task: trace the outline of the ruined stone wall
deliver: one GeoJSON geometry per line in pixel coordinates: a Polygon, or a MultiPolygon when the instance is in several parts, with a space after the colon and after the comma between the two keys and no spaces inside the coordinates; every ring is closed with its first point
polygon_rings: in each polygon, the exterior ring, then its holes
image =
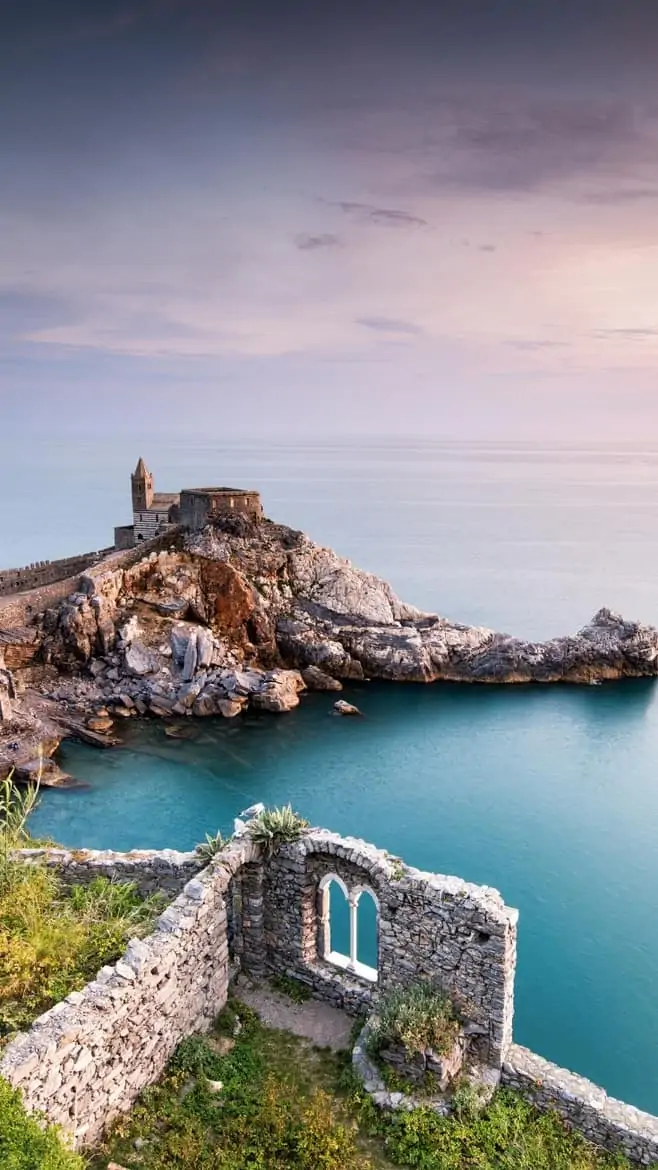
{"type": "Polygon", "coordinates": [[[0,1063],[0,1075],[21,1090],[27,1109],[44,1111],[50,1121],[61,1125],[78,1147],[95,1143],[109,1123],[130,1107],[142,1090],[159,1078],[180,1040],[193,1032],[207,1030],[228,998],[229,963],[225,898],[233,873],[256,858],[257,850],[247,838],[233,841],[211,865],[192,879],[159,919],[155,932],[143,940],[132,940],[120,961],[101,970],[95,980],[40,1017],[28,1032],[10,1042],[0,1063]]]}
{"type": "Polygon", "coordinates": [[[84,569],[104,558],[113,551],[113,547],[94,551],[54,561],[44,561],[20,568],[0,570],[0,595],[5,596],[41,587],[82,573],[84,569]]]}
{"type": "Polygon", "coordinates": [[[269,970],[288,973],[311,986],[315,993],[355,1012],[372,1001],[375,995],[420,979],[434,980],[459,1000],[469,1024],[473,1055],[490,1065],[499,1067],[512,1036],[517,911],[506,907],[497,891],[464,883],[458,879],[416,871],[362,841],[317,830],[278,852],[265,868],[263,892],[266,962],[269,970]],[[365,887],[373,891],[379,904],[378,980],[376,984],[333,966],[322,958],[319,883],[329,873],[337,874],[350,892],[365,887]]]}
{"type": "Polygon", "coordinates": [[[581,1132],[592,1142],[607,1149],[624,1153],[630,1160],[646,1166],[658,1164],[658,1118],[607,1096],[604,1090],[587,1080],[555,1065],[518,1045],[512,1045],[506,1053],[502,1071],[502,1084],[519,1091],[524,1097],[541,1110],[553,1110],[560,1114],[569,1126],[581,1132]]]}
{"type": "Polygon", "coordinates": [[[13,855],[26,863],[40,863],[57,870],[67,885],[86,885],[100,875],[116,881],[133,882],[144,897],[159,891],[174,896],[180,893],[188,881],[204,867],[204,863],[196,852],[181,852],[174,850],[135,850],[128,853],[120,853],[107,850],[70,850],[54,848],[22,849],[13,855]]]}
{"type": "Polygon", "coordinates": [[[86,882],[99,874],[136,882],[145,895],[157,889],[176,896],[147,939],[132,942],[120,961],[102,970],[94,981],[53,1008],[7,1047],[0,1063],[0,1075],[21,1089],[27,1108],[42,1111],[71,1134],[77,1146],[93,1144],[116,1116],[128,1110],[143,1088],[157,1080],[179,1041],[186,1035],[207,1029],[228,998],[229,949],[243,969],[257,977],[273,973],[292,975],[310,987],[316,995],[354,1012],[374,1004],[380,992],[424,978],[436,980],[459,999],[465,1011],[471,1050],[504,1085],[515,1088],[539,1108],[554,1110],[592,1141],[646,1166],[658,1161],[658,1119],[606,1096],[604,1090],[511,1043],[517,912],[505,906],[498,892],[450,877],[419,872],[362,841],[314,829],[267,859],[243,831],[205,869],[196,853],[137,851],[125,855],[107,851],[21,850],[27,863],[43,858],[61,870],[67,882],[86,882]],[[352,896],[363,888],[373,891],[379,907],[378,981],[338,968],[323,959],[322,882],[335,874],[352,896]]]}

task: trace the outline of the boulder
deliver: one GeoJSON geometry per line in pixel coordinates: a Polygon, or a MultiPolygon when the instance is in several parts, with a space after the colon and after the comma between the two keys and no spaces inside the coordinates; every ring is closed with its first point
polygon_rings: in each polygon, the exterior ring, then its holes
{"type": "Polygon", "coordinates": [[[265,674],[261,686],[251,697],[251,702],[254,707],[273,712],[285,712],[293,709],[299,705],[299,693],[305,689],[304,681],[300,673],[294,670],[274,670],[265,674]]]}
{"type": "Polygon", "coordinates": [[[157,670],[157,663],[153,654],[139,641],[133,641],[126,649],[124,655],[124,666],[127,673],[135,677],[141,677],[153,673],[157,670]]]}
{"type": "Polygon", "coordinates": [[[207,668],[211,665],[215,648],[215,644],[214,639],[210,631],[204,627],[200,627],[197,631],[196,645],[197,651],[197,669],[207,668]]]}
{"type": "Polygon", "coordinates": [[[340,700],[335,703],[333,708],[335,713],[340,716],[362,716],[362,712],[355,705],[351,704],[344,700],[340,700]]]}
{"type": "Polygon", "coordinates": [[[183,680],[188,681],[192,680],[196,672],[198,660],[197,643],[196,636],[190,638],[187,644],[182,669],[182,676],[183,680]]]}
{"type": "Polygon", "coordinates": [[[190,623],[177,623],[171,627],[170,636],[170,641],[173,661],[178,667],[183,667],[190,642],[194,641],[196,646],[196,626],[190,623]]]}
{"type": "Polygon", "coordinates": [[[240,714],[246,705],[246,701],[244,698],[238,699],[233,699],[227,698],[219,700],[217,705],[219,714],[226,718],[232,718],[240,714]]]}
{"type": "Polygon", "coordinates": [[[108,715],[102,716],[98,715],[87,720],[87,727],[92,731],[103,734],[111,730],[113,726],[113,719],[108,715]]]}
{"type": "Polygon", "coordinates": [[[195,716],[213,716],[221,713],[220,707],[220,703],[224,701],[222,692],[205,691],[194,700],[192,707],[192,714],[195,716]]]}
{"type": "Polygon", "coordinates": [[[316,666],[311,665],[305,668],[302,672],[302,677],[308,689],[312,691],[342,691],[342,683],[316,666]]]}

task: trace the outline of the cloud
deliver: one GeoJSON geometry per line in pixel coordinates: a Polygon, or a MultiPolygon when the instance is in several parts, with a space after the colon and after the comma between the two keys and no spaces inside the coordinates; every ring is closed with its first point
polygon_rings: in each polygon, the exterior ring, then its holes
{"type": "Polygon", "coordinates": [[[558,340],[553,340],[512,339],[502,342],[506,346],[521,351],[526,351],[530,352],[560,348],[568,348],[570,343],[558,340]]]}
{"type": "Polygon", "coordinates": [[[298,249],[303,250],[315,250],[327,247],[340,246],[340,240],[337,235],[330,233],[325,233],[317,235],[312,235],[304,233],[296,237],[295,242],[298,249]]]}
{"type": "MultiPolygon", "coordinates": [[[[453,89],[436,97],[433,108],[406,126],[404,117],[397,125],[381,126],[382,141],[388,132],[388,150],[405,153],[420,162],[425,182],[433,191],[532,192],[587,176],[590,192],[585,198],[592,203],[629,203],[656,198],[658,191],[646,183],[634,188],[617,187],[596,191],[596,176],[606,177],[621,170],[633,179],[632,168],[653,166],[656,153],[656,125],[630,102],[601,97],[577,98],[538,95],[530,90],[502,95],[481,85],[466,96],[453,89]]],[[[584,197],[581,190],[571,196],[579,201],[584,197]]]]}
{"type": "Polygon", "coordinates": [[[497,249],[496,245],[490,244],[484,244],[479,246],[479,250],[482,252],[486,252],[491,253],[496,251],[497,249]]]}
{"type": "Polygon", "coordinates": [[[417,335],[422,332],[421,328],[413,323],[408,321],[398,319],[379,316],[365,317],[356,319],[356,323],[369,329],[380,332],[404,334],[409,335],[417,335]]]}
{"type": "Polygon", "coordinates": [[[658,200],[658,186],[656,187],[616,188],[591,192],[582,195],[581,201],[588,204],[603,206],[620,206],[654,200],[658,200]]]}
{"type": "Polygon", "coordinates": [[[658,337],[658,328],[628,327],[630,328],[608,328],[594,331],[592,336],[598,339],[606,340],[618,337],[641,340],[647,338],[658,337]]]}
{"type": "Polygon", "coordinates": [[[424,227],[428,226],[427,220],[403,210],[398,209],[384,208],[360,202],[344,201],[327,201],[338,207],[346,214],[355,214],[360,218],[364,218],[373,223],[385,226],[400,227],[408,226],[413,227],[424,227]]]}

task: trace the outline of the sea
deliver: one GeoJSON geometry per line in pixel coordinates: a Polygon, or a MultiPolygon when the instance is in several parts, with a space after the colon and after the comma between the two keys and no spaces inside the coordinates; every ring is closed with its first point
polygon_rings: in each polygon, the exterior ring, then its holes
{"type": "MultiPolygon", "coordinates": [[[[169,739],[156,721],[130,722],[120,749],[102,752],[71,742],[61,748],[61,765],[88,785],[75,791],[44,792],[33,829],[74,847],[190,847],[218,829],[230,833],[234,816],[252,802],[290,803],[313,823],[368,839],[419,867],[495,887],[520,912],[515,1024],[515,1040],[602,1085],[611,1094],[658,1114],[658,690],[654,681],[629,681],[593,687],[358,684],[344,691],[364,711],[364,720],[335,719],[329,695],[309,695],[293,714],[196,721],[186,739],[169,739]]],[[[130,522],[130,472],[142,454],[162,491],[214,482],[260,489],[267,512],[387,579],[405,600],[455,620],[540,639],[576,631],[603,605],[658,626],[658,448],[642,444],[598,446],[355,439],[327,442],[179,441],[156,437],[143,451],[120,441],[35,444],[29,452],[7,451],[0,466],[0,497],[5,501],[0,528],[0,564],[8,567],[111,544],[113,525],[130,522]]]]}

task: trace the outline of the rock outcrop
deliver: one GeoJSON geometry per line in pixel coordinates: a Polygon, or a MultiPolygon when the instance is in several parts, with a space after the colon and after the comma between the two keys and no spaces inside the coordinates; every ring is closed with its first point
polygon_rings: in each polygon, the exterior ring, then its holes
{"type": "MultiPolygon", "coordinates": [[[[186,540],[182,547],[152,552],[125,568],[111,558],[94,566],[81,577],[77,591],[15,633],[2,631],[3,643],[18,674],[33,671],[36,658],[50,674],[40,691],[83,722],[105,707],[122,718],[149,713],[161,717],[221,715],[232,719],[247,707],[280,713],[297,707],[302,690],[340,690],[343,682],[368,678],[427,683],[439,680],[488,683],[570,682],[593,683],[626,677],[655,677],[658,672],[658,630],[602,609],[577,634],[537,644],[484,628],[461,625],[403,603],[387,583],[286,526],[231,517],[186,540]]],[[[8,689],[5,674],[0,680],[3,701],[1,727],[12,728],[16,705],[8,689]]]]}

